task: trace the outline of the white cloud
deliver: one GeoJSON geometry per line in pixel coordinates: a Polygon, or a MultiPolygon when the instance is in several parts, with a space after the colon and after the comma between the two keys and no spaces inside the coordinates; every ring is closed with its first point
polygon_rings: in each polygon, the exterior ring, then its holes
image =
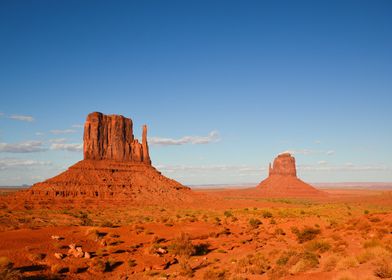
{"type": "Polygon", "coordinates": [[[2,112],[0,112],[0,117],[4,115],[4,113],[2,112]]]}
{"type": "Polygon", "coordinates": [[[32,167],[45,165],[49,165],[52,163],[49,161],[41,161],[24,159],[10,158],[0,158],[0,170],[4,170],[20,168],[32,167]]]}
{"type": "Polygon", "coordinates": [[[77,143],[72,143],[68,144],[62,143],[54,143],[51,145],[51,149],[54,150],[62,150],[74,152],[79,152],[83,150],[83,144],[77,143]]]}
{"type": "Polygon", "coordinates": [[[17,115],[15,114],[7,117],[10,119],[17,120],[19,121],[32,122],[34,121],[34,119],[32,116],[26,115],[17,115]]]}
{"type": "Polygon", "coordinates": [[[15,143],[0,143],[0,152],[11,153],[28,153],[45,151],[46,149],[41,141],[25,141],[27,142],[15,143]]]}
{"type": "Polygon", "coordinates": [[[81,128],[85,127],[81,124],[75,124],[71,126],[74,128],[81,128]]]}
{"type": "Polygon", "coordinates": [[[288,150],[281,153],[289,153],[293,155],[306,155],[304,156],[311,155],[322,154],[327,155],[331,155],[335,154],[335,151],[333,150],[327,150],[329,151],[321,150],[304,149],[301,149],[297,150],[288,150]]]}
{"type": "Polygon", "coordinates": [[[44,133],[40,132],[36,132],[35,134],[36,136],[40,136],[44,135],[44,133]]]}
{"type": "Polygon", "coordinates": [[[261,167],[252,166],[244,165],[202,165],[198,166],[186,165],[156,165],[157,169],[161,170],[161,171],[170,173],[179,172],[197,172],[201,173],[208,172],[225,172],[227,171],[232,172],[251,173],[255,173],[259,174],[259,173],[267,168],[261,167]]]}
{"type": "Polygon", "coordinates": [[[310,165],[302,165],[298,166],[298,169],[302,171],[325,171],[329,172],[333,171],[342,172],[352,172],[373,171],[385,171],[392,170],[391,166],[381,165],[357,165],[350,163],[345,163],[347,164],[339,165],[330,165],[326,164],[310,165]]]}
{"type": "Polygon", "coordinates": [[[206,144],[214,142],[218,142],[220,140],[218,131],[212,131],[206,136],[185,136],[181,138],[177,139],[170,138],[152,137],[149,138],[149,143],[153,145],[165,145],[163,146],[174,145],[195,144],[206,144]]]}
{"type": "Polygon", "coordinates": [[[327,165],[328,164],[327,161],[321,160],[323,161],[318,161],[318,163],[316,164],[321,165],[327,165]]]}
{"type": "Polygon", "coordinates": [[[56,135],[61,134],[69,134],[74,133],[77,131],[73,129],[66,129],[64,130],[52,130],[50,131],[51,133],[56,135]]]}
{"type": "Polygon", "coordinates": [[[49,142],[54,143],[64,143],[68,140],[65,138],[56,138],[54,139],[49,139],[49,142]]]}

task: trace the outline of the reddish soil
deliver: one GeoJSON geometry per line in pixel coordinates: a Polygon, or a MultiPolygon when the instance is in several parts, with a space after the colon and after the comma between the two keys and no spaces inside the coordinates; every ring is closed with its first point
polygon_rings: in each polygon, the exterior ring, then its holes
{"type": "Polygon", "coordinates": [[[4,256],[14,263],[13,269],[25,277],[80,279],[282,279],[381,279],[376,275],[383,269],[388,272],[388,265],[383,263],[392,260],[392,192],[372,190],[325,190],[328,196],[303,198],[268,198],[259,193],[257,189],[241,190],[206,190],[191,192],[192,200],[165,206],[118,204],[114,198],[94,205],[100,199],[92,199],[90,204],[59,205],[60,197],[57,204],[47,205],[48,209],[38,208],[15,210],[11,202],[3,198],[0,220],[0,257],[4,256]],[[91,259],[77,258],[68,254],[69,244],[75,244],[91,255],[91,259]],[[65,258],[61,260],[55,258],[54,253],[66,254],[65,258]],[[314,230],[314,234],[307,234],[302,231],[308,227],[314,230]],[[189,239],[179,239],[182,232],[188,235],[189,239]],[[102,263],[107,264],[106,270],[102,271],[102,263]],[[57,235],[61,240],[51,239],[57,235]],[[195,251],[188,248],[200,248],[195,251]]]}

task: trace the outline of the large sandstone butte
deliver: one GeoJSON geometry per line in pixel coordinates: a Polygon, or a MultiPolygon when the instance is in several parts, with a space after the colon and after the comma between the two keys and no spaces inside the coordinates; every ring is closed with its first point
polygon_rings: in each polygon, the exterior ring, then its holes
{"type": "Polygon", "coordinates": [[[257,188],[259,192],[266,196],[273,197],[299,197],[322,196],[324,195],[324,192],[316,189],[310,185],[297,178],[295,159],[290,153],[282,153],[275,158],[272,166],[269,164],[269,176],[258,185],[257,188]]]}
{"type": "Polygon", "coordinates": [[[77,199],[82,198],[117,199],[139,201],[150,203],[159,203],[171,200],[189,200],[191,193],[190,189],[171,179],[164,176],[152,166],[149,154],[147,138],[147,125],[143,126],[142,140],[141,144],[134,136],[132,120],[119,115],[105,115],[97,111],[88,115],[84,128],[84,159],[70,167],[64,172],[43,182],[37,183],[25,192],[32,198],[44,199],[67,198],[77,199]]]}

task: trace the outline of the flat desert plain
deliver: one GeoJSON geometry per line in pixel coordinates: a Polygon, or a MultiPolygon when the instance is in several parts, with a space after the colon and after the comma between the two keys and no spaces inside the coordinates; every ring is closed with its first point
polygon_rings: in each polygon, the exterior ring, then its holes
{"type": "Polygon", "coordinates": [[[64,200],[55,204],[44,203],[38,207],[13,201],[9,197],[13,195],[9,189],[1,191],[0,210],[0,279],[225,279],[388,279],[392,277],[392,192],[387,189],[376,190],[362,189],[324,189],[326,195],[322,197],[296,198],[268,198],[261,195],[256,188],[245,189],[197,189],[193,191],[194,201],[174,204],[144,206],[107,200],[64,200]]]}

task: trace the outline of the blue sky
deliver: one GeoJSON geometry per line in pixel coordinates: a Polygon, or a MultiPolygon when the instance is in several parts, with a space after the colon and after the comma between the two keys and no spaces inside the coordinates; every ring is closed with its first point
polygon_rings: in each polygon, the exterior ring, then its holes
{"type": "Polygon", "coordinates": [[[256,183],[266,176],[268,163],[281,151],[292,151],[297,159],[298,172],[303,179],[310,182],[375,181],[392,181],[392,32],[391,1],[95,1],[0,1],[0,185],[30,184],[55,175],[82,158],[82,125],[88,113],[93,111],[122,114],[133,119],[135,135],[140,137],[142,124],[148,124],[153,164],[169,176],[185,184],[223,184],[256,183]]]}

